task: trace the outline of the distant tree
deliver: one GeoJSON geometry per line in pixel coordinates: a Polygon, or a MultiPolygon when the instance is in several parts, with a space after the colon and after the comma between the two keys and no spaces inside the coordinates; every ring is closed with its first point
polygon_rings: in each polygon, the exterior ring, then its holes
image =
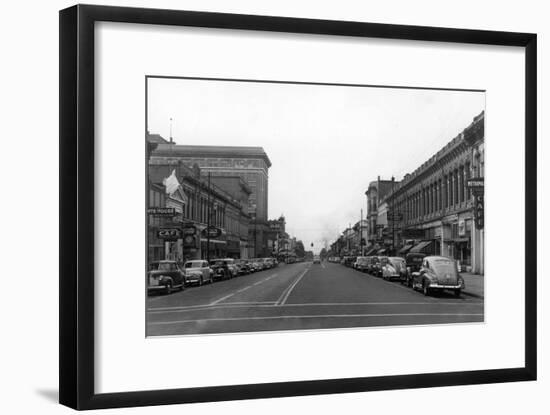
{"type": "Polygon", "coordinates": [[[299,258],[303,258],[305,255],[305,249],[302,241],[298,240],[296,243],[294,250],[297,257],[299,258]]]}
{"type": "Polygon", "coordinates": [[[326,249],[324,248],[322,248],[320,252],[320,255],[321,259],[325,259],[326,258],[328,254],[326,249]]]}

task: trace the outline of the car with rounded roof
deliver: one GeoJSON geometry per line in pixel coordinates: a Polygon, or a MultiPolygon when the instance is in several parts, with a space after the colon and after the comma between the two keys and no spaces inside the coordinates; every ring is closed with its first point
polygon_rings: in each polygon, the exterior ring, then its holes
{"type": "Polygon", "coordinates": [[[448,290],[452,291],[457,298],[465,288],[465,281],[459,273],[456,260],[441,256],[426,256],[423,260],[419,272],[413,272],[412,287],[414,290],[421,289],[423,293],[427,296],[434,292],[448,290]]]}
{"type": "Polygon", "coordinates": [[[183,290],[185,286],[185,274],[176,261],[170,260],[162,260],[156,261],[150,263],[147,275],[147,285],[148,293],[153,292],[158,292],[158,291],[169,294],[176,289],[183,290]]]}
{"type": "Polygon", "coordinates": [[[213,278],[217,279],[230,279],[234,277],[238,276],[238,270],[235,264],[235,260],[231,258],[224,258],[220,259],[216,259],[211,261],[211,267],[214,272],[213,278]]]}
{"type": "Polygon", "coordinates": [[[388,260],[382,266],[382,278],[386,280],[394,280],[392,279],[401,280],[402,276],[406,276],[407,271],[406,268],[406,264],[405,260],[401,257],[388,257],[388,260]]]}
{"type": "Polygon", "coordinates": [[[207,282],[211,284],[213,281],[213,276],[208,261],[202,260],[196,259],[198,260],[190,260],[185,262],[183,267],[185,282],[187,284],[196,284],[200,286],[207,282]]]}

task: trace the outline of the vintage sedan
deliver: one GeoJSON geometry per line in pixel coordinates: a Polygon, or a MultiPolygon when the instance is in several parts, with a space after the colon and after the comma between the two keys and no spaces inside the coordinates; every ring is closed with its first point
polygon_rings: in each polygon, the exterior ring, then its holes
{"type": "Polygon", "coordinates": [[[263,268],[260,262],[259,263],[257,258],[254,258],[249,260],[249,264],[251,269],[251,272],[257,272],[263,270],[263,268]]]}
{"type": "Polygon", "coordinates": [[[422,265],[422,261],[427,255],[423,253],[409,253],[405,255],[405,260],[407,269],[407,273],[404,277],[401,282],[406,284],[407,286],[412,287],[412,272],[419,272],[422,265]]]}
{"type": "Polygon", "coordinates": [[[185,286],[185,273],[179,266],[176,261],[166,260],[152,262],[149,266],[149,270],[147,274],[147,283],[148,293],[161,291],[169,295],[173,290],[178,289],[183,290],[185,286]]]}
{"type": "Polygon", "coordinates": [[[377,256],[375,260],[372,260],[371,265],[371,269],[370,273],[375,276],[380,277],[382,277],[382,267],[386,265],[388,261],[388,257],[386,256],[377,256]]]}
{"type": "Polygon", "coordinates": [[[184,266],[185,280],[186,284],[196,284],[200,286],[207,282],[212,284],[213,278],[210,267],[207,261],[203,260],[193,260],[185,262],[184,266]]]}
{"type": "Polygon", "coordinates": [[[245,275],[249,274],[253,272],[251,266],[247,260],[239,259],[235,260],[235,262],[238,272],[239,275],[245,275]]]}
{"type": "Polygon", "coordinates": [[[355,269],[362,272],[367,272],[368,260],[369,262],[368,257],[360,256],[362,257],[357,257],[354,267],[355,269]]]}
{"type": "Polygon", "coordinates": [[[412,283],[413,290],[420,289],[426,296],[433,292],[437,291],[450,290],[454,293],[456,297],[460,297],[462,290],[466,287],[463,279],[459,274],[456,261],[452,259],[440,256],[428,256],[423,259],[422,265],[419,272],[413,272],[412,283]]]}
{"type": "Polygon", "coordinates": [[[348,267],[352,267],[354,262],[356,261],[356,257],[354,256],[345,256],[344,259],[344,265],[348,267]]]}
{"type": "Polygon", "coordinates": [[[217,259],[212,261],[211,267],[214,272],[213,278],[217,279],[230,279],[234,277],[238,276],[238,270],[235,264],[235,260],[230,258],[226,258],[222,259],[217,259]]]}
{"type": "Polygon", "coordinates": [[[383,279],[387,280],[391,280],[395,279],[400,280],[405,276],[407,272],[406,268],[406,264],[404,259],[400,257],[388,257],[388,261],[382,265],[382,275],[383,279]]]}

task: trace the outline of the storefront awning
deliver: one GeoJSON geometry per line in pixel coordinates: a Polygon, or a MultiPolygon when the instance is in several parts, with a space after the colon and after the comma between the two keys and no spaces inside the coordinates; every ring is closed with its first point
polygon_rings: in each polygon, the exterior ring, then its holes
{"type": "Polygon", "coordinates": [[[373,248],[369,250],[365,253],[365,256],[371,256],[375,254],[376,253],[376,249],[374,248],[373,248]]]}
{"type": "Polygon", "coordinates": [[[409,252],[414,253],[423,253],[432,243],[432,241],[423,241],[411,248],[409,252]]]}
{"type": "Polygon", "coordinates": [[[413,246],[412,244],[409,244],[404,246],[396,253],[403,255],[409,252],[413,246]]]}

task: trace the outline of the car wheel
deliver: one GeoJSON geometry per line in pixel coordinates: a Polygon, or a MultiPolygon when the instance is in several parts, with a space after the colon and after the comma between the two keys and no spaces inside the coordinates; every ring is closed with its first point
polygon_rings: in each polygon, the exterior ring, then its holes
{"type": "Polygon", "coordinates": [[[461,289],[457,289],[455,290],[454,291],[454,295],[456,298],[460,298],[461,294],[462,289],[461,291],[461,289]]]}
{"type": "Polygon", "coordinates": [[[203,285],[203,277],[200,277],[198,285],[201,286],[203,285]]]}
{"type": "Polygon", "coordinates": [[[426,297],[427,296],[430,294],[429,286],[425,281],[423,284],[423,293],[426,297]]]}

